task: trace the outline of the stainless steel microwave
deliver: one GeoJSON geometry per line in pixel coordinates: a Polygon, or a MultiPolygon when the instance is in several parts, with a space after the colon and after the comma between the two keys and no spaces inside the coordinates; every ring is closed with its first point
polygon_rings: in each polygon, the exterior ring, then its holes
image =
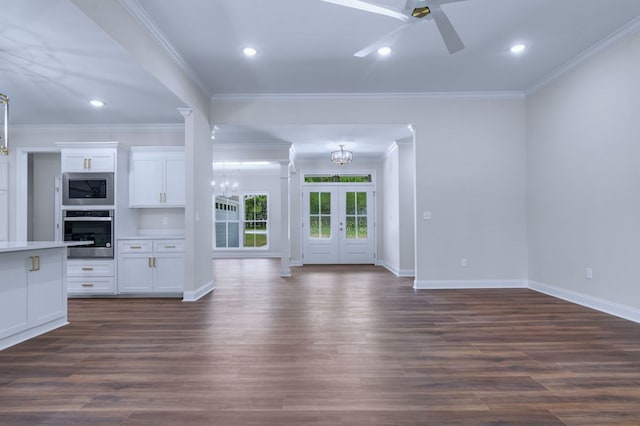
{"type": "Polygon", "coordinates": [[[62,205],[67,206],[110,206],[114,205],[114,173],[63,173],[62,178],[62,205]]]}

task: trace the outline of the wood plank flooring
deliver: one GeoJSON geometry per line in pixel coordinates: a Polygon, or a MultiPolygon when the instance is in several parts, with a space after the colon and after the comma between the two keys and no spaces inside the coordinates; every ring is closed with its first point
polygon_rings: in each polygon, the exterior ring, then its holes
{"type": "Polygon", "coordinates": [[[0,424],[7,425],[396,425],[487,424],[640,424],[640,325],[603,314],[528,290],[413,291],[411,279],[398,278],[376,266],[307,266],[295,269],[293,278],[278,278],[278,260],[252,260],[215,260],[214,265],[216,291],[195,304],[166,299],[70,299],[68,326],[0,352],[0,424]]]}

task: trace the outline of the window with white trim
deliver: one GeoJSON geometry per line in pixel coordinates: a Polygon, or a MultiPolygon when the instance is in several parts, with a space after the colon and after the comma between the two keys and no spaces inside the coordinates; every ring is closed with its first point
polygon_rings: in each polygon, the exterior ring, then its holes
{"type": "Polygon", "coordinates": [[[214,208],[215,228],[215,248],[250,249],[266,249],[269,245],[268,212],[268,195],[261,193],[250,193],[252,194],[232,195],[227,196],[219,195],[215,197],[214,208]]]}

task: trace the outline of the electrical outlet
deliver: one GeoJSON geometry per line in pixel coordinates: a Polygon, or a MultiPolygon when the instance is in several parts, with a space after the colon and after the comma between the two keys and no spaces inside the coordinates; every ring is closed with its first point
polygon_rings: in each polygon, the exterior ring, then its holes
{"type": "Polygon", "coordinates": [[[460,263],[461,267],[466,267],[464,268],[468,267],[468,259],[466,258],[461,258],[461,259],[460,263]]]}
{"type": "Polygon", "coordinates": [[[585,271],[585,277],[588,279],[593,279],[593,271],[591,267],[587,267],[585,271]]]}
{"type": "Polygon", "coordinates": [[[423,219],[426,220],[430,220],[432,219],[432,215],[431,211],[424,211],[423,214],[423,219]]]}

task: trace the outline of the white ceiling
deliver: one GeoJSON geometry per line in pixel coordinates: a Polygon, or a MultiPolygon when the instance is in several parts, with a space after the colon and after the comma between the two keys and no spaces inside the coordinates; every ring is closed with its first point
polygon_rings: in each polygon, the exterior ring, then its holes
{"type": "MultiPolygon", "coordinates": [[[[412,94],[452,92],[525,92],[570,61],[619,30],[639,27],[640,0],[464,0],[442,6],[466,46],[465,50],[449,56],[432,20],[414,25],[394,44],[391,56],[356,58],[352,54],[397,27],[400,21],[315,0],[117,0],[139,10],[137,17],[173,48],[175,58],[185,67],[206,96],[293,94],[412,94]],[[508,48],[517,41],[529,46],[523,55],[513,56],[508,48]],[[254,58],[245,58],[240,51],[246,44],[260,50],[254,58]]],[[[0,0],[0,91],[10,96],[12,125],[96,125],[181,124],[182,118],[175,108],[186,106],[69,0],[0,0]],[[88,107],[88,99],[101,98],[107,103],[100,111],[88,107]]],[[[405,124],[394,126],[288,126],[222,129],[229,137],[251,139],[257,136],[295,142],[299,154],[332,149],[343,139],[355,152],[383,151],[392,140],[408,136],[405,124]]],[[[401,9],[406,0],[377,0],[380,4],[401,9]]]]}

